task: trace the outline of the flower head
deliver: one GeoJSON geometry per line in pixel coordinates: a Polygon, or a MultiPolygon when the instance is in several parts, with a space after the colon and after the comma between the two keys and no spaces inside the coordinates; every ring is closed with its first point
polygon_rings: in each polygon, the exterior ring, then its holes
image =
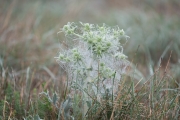
{"type": "MultiPolygon", "coordinates": [[[[101,81],[102,84],[105,79],[112,87],[112,77],[115,81],[115,83],[118,83],[121,78],[122,70],[123,69],[125,69],[127,65],[122,65],[124,61],[126,61],[127,57],[123,52],[123,47],[120,41],[120,40],[122,36],[126,38],[126,41],[128,37],[125,33],[123,29],[119,29],[119,27],[117,26],[112,28],[104,24],[102,26],[86,23],[84,23],[80,22],[80,24],[72,23],[68,22],[62,29],[62,32],[66,35],[68,43],[70,44],[70,47],[66,48],[63,53],[60,53],[58,57],[55,57],[58,61],[59,62],[65,66],[65,70],[66,70],[69,77],[73,81],[82,81],[78,84],[83,84],[87,83],[84,81],[91,81],[98,84],[97,80],[98,81],[101,81]]],[[[103,89],[102,85],[99,89],[103,89]]],[[[119,84],[113,84],[116,86],[119,84]]]]}

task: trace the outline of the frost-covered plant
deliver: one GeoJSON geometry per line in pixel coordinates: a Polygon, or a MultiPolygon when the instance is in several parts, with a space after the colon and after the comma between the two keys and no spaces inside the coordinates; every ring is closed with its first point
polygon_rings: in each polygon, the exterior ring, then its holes
{"type": "Polygon", "coordinates": [[[85,95],[83,99],[87,102],[87,96],[93,97],[96,96],[97,100],[100,101],[107,90],[112,92],[112,96],[118,89],[118,85],[121,79],[121,75],[125,73],[129,62],[126,60],[127,56],[123,54],[123,46],[120,41],[125,38],[126,42],[128,37],[125,33],[123,29],[121,29],[117,26],[113,27],[110,27],[104,24],[101,26],[93,24],[85,23],[80,22],[80,23],[73,23],[68,22],[61,30],[65,35],[67,39],[61,45],[62,50],[60,52],[58,57],[55,57],[60,65],[64,68],[67,73],[69,82],[73,93],[76,89],[82,91],[85,95]]]}

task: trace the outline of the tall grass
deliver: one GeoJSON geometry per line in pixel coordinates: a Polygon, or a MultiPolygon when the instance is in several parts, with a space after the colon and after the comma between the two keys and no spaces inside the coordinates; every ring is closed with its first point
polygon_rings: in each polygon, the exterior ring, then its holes
{"type": "MultiPolygon", "coordinates": [[[[28,68],[24,75],[22,75],[18,78],[13,76],[11,72],[1,66],[1,78],[0,76],[1,83],[0,92],[1,90],[0,115],[1,119],[27,119],[27,120],[40,118],[47,119],[65,119],[67,115],[73,116],[70,118],[79,119],[98,119],[160,119],[179,119],[180,104],[179,91],[179,86],[174,87],[174,83],[178,85],[176,80],[174,79],[165,71],[163,75],[160,74],[160,68],[158,68],[152,76],[143,83],[136,81],[132,78],[125,75],[123,76],[119,85],[119,91],[115,94],[113,102],[111,96],[112,94],[107,91],[107,92],[102,100],[98,101],[94,98],[88,98],[93,99],[91,103],[87,101],[88,108],[89,108],[84,117],[82,113],[82,100],[81,95],[76,95],[76,97],[72,99],[67,96],[64,99],[65,92],[62,88],[58,86],[54,91],[52,86],[57,86],[52,83],[47,81],[38,81],[39,85],[33,87],[34,77],[35,71],[31,72],[32,70],[28,68]],[[49,93],[46,89],[50,89],[49,93]],[[30,85],[32,87],[29,89],[30,85]]],[[[88,94],[86,90],[82,88],[81,90],[88,94]]]]}

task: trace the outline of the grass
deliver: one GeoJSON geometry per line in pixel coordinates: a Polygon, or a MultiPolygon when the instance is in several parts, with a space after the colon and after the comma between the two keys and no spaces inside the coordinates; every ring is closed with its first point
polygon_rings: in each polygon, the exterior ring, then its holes
{"type": "Polygon", "coordinates": [[[82,110],[81,95],[77,95],[73,100],[74,103],[71,109],[63,103],[71,99],[66,96],[68,89],[66,91],[66,74],[58,65],[55,61],[54,57],[59,51],[60,41],[64,39],[63,35],[56,35],[60,28],[69,21],[81,21],[101,24],[103,22],[112,26],[117,25],[124,29],[127,34],[131,37],[128,42],[124,47],[124,51],[128,58],[133,63],[136,70],[130,69],[129,74],[123,76],[122,83],[120,83],[119,90],[113,101],[109,99],[107,93],[107,99],[98,104],[96,100],[88,103],[90,109],[86,115],[87,119],[164,119],[179,119],[180,115],[179,81],[179,59],[180,55],[179,50],[180,43],[179,42],[180,21],[179,14],[179,2],[175,0],[163,2],[141,1],[141,6],[131,0],[121,3],[115,0],[109,6],[104,1],[103,5],[106,7],[96,5],[93,10],[89,6],[94,6],[95,2],[90,2],[86,1],[82,2],[71,2],[67,1],[65,2],[53,0],[53,2],[43,1],[3,1],[0,7],[0,74],[0,119],[26,119],[28,120],[41,118],[42,119],[59,119],[64,117],[64,111],[68,109],[75,119],[82,119],[82,110]],[[49,90],[49,96],[47,93],[49,90]]]}
{"type": "MultiPolygon", "coordinates": [[[[137,82],[132,79],[127,79],[127,76],[124,76],[120,84],[118,93],[117,93],[113,102],[113,104],[111,100],[108,96],[109,95],[107,92],[105,99],[100,102],[102,103],[95,103],[99,101],[88,102],[89,109],[86,115],[86,119],[132,119],[130,118],[137,119],[179,119],[179,114],[180,108],[179,104],[180,100],[179,95],[179,89],[177,86],[175,89],[174,85],[177,81],[171,77],[166,73],[160,76],[160,71],[158,68],[154,75],[149,78],[145,83],[141,84],[137,82]]],[[[33,87],[34,77],[34,71],[32,74],[28,68],[23,77],[23,75],[18,79],[14,77],[9,75],[12,72],[4,71],[1,77],[1,92],[0,113],[1,119],[22,119],[22,117],[29,119],[33,119],[30,117],[36,117],[37,115],[41,118],[46,119],[54,119],[63,118],[63,110],[65,111],[68,104],[64,105],[63,101],[67,101],[64,97],[64,91],[58,86],[63,86],[51,82],[45,81],[40,81],[33,87]],[[38,94],[43,91],[47,91],[47,89],[51,90],[51,91],[38,94]],[[57,86],[55,87],[52,88],[52,86],[57,86]],[[38,86],[39,82],[41,84],[38,86]],[[52,89],[56,88],[58,89],[52,89]],[[61,112],[61,114],[58,113],[61,112]]],[[[82,119],[81,102],[81,96],[76,96],[73,100],[75,104],[67,109],[73,109],[72,115],[76,119],[82,119]]]]}

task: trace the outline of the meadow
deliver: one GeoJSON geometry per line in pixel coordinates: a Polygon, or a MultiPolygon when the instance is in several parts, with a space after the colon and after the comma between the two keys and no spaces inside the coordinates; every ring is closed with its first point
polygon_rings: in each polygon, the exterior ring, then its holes
{"type": "MultiPolygon", "coordinates": [[[[73,119],[78,120],[85,119],[90,120],[94,119],[129,120],[133,119],[142,120],[146,119],[149,120],[176,120],[180,119],[180,2],[177,0],[168,0],[164,1],[148,0],[143,1],[141,0],[111,0],[113,1],[104,0],[98,1],[94,0],[90,1],[86,0],[50,0],[52,1],[42,0],[37,1],[35,0],[0,0],[0,92],[0,119],[5,120],[54,120],[73,119]],[[59,56],[59,52],[63,51],[62,43],[68,38],[63,32],[57,33],[69,22],[74,22],[79,24],[79,21],[102,26],[104,22],[108,27],[116,29],[116,25],[125,32],[127,36],[127,40],[122,40],[123,53],[127,56],[126,60],[130,63],[122,75],[116,92],[105,93],[98,99],[98,92],[95,92],[91,95],[89,91],[80,86],[73,86],[76,94],[71,96],[71,87],[69,83],[68,73],[57,60],[55,57],[59,56]]],[[[115,74],[112,74],[112,79],[114,82],[115,74]]]]}

